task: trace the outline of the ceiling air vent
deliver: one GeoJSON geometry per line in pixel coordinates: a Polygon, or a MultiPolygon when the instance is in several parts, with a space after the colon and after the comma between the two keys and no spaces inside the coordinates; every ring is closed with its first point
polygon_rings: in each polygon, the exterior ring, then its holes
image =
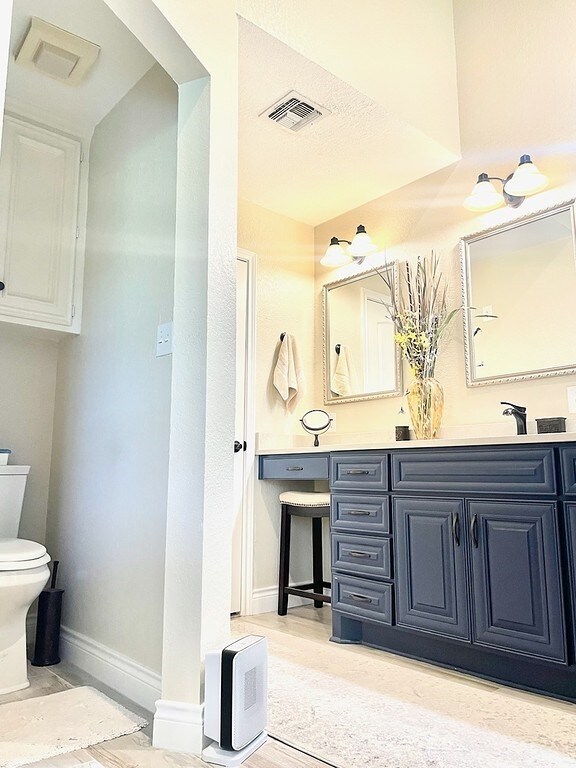
{"type": "Polygon", "coordinates": [[[291,91],[261,113],[260,117],[268,118],[284,128],[292,132],[298,132],[307,125],[324,117],[331,112],[327,109],[318,105],[310,99],[302,96],[295,91],[291,91]]]}
{"type": "Polygon", "coordinates": [[[96,61],[100,51],[99,46],[36,17],[32,17],[28,31],[16,56],[16,63],[35,71],[49,76],[69,85],[78,85],[86,76],[96,61]]]}

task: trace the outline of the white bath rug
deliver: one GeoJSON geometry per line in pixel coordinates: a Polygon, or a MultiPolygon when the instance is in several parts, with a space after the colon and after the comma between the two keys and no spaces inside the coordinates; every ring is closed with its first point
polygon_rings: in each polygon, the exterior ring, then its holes
{"type": "MultiPolygon", "coordinates": [[[[141,729],[147,722],[91,687],[80,687],[49,695],[7,703],[0,705],[0,768],[16,768],[47,758],[85,748],[141,729]]],[[[95,760],[90,767],[99,765],[95,760]]]]}
{"type": "Polygon", "coordinates": [[[492,692],[477,691],[465,717],[447,715],[427,706],[424,697],[421,704],[403,700],[403,696],[391,695],[368,686],[355,684],[339,677],[272,656],[269,660],[269,715],[268,730],[271,735],[340,768],[576,768],[576,713],[547,709],[535,702],[513,702],[514,715],[501,705],[492,692]],[[550,737],[545,743],[534,743],[530,734],[530,723],[537,731],[540,718],[551,718],[550,737]],[[497,720],[519,718],[519,726],[514,736],[498,731],[497,720]]]}
{"type": "Polygon", "coordinates": [[[83,763],[78,764],[75,768],[106,768],[101,763],[95,760],[90,760],[90,761],[83,763]]]}

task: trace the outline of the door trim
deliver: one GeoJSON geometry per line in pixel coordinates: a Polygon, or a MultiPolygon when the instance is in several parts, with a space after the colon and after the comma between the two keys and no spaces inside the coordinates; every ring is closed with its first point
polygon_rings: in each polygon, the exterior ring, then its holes
{"type": "Polygon", "coordinates": [[[240,612],[242,616],[253,615],[253,583],[254,547],[254,489],[256,458],[255,451],[255,362],[254,353],[256,346],[256,327],[255,294],[257,255],[253,252],[238,247],[237,259],[247,262],[248,272],[246,334],[246,376],[244,398],[245,420],[245,437],[247,448],[243,454],[244,460],[243,466],[245,483],[242,507],[241,534],[242,545],[241,560],[241,607],[240,612]]]}

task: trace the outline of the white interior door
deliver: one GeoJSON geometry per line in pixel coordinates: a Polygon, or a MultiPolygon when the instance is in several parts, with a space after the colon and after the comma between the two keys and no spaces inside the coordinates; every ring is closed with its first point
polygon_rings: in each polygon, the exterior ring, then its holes
{"type": "Polygon", "coordinates": [[[242,565],[243,517],[246,482],[246,454],[245,450],[247,426],[246,411],[247,353],[247,328],[249,285],[249,265],[246,259],[238,257],[236,264],[237,303],[236,308],[236,402],[235,435],[233,532],[232,539],[232,586],[231,613],[239,613],[241,609],[242,587],[242,565]]]}
{"type": "Polygon", "coordinates": [[[370,392],[386,391],[395,388],[395,378],[394,351],[395,347],[394,334],[394,326],[384,303],[385,297],[381,294],[364,289],[364,330],[365,350],[364,359],[365,391],[370,392]]]}

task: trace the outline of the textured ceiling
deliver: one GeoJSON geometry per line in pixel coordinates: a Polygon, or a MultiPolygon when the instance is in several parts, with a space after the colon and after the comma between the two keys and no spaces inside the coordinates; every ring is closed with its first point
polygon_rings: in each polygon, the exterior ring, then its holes
{"type": "Polygon", "coordinates": [[[315,225],[365,203],[453,162],[456,155],[385,108],[250,22],[240,19],[239,195],[252,202],[308,224],[315,225]],[[267,118],[259,117],[260,113],[292,89],[330,110],[330,115],[296,133],[286,131],[267,118]]]}
{"type": "MultiPolygon", "coordinates": [[[[381,196],[454,162],[457,157],[448,142],[438,142],[398,99],[400,71],[378,64],[380,82],[394,83],[394,97],[368,95],[360,90],[361,72],[356,74],[354,87],[256,25],[239,18],[240,95],[239,113],[239,195],[247,200],[314,226],[381,196]],[[289,91],[294,89],[330,110],[331,115],[293,135],[258,114],[289,91]]],[[[153,64],[153,59],[101,0],[82,0],[80,14],[78,0],[15,0],[7,96],[9,105],[25,104],[34,112],[70,129],[90,132],[153,64]],[[83,84],[75,89],[14,64],[14,57],[33,15],[101,45],[102,51],[94,69],[83,84]]],[[[339,50],[338,62],[358,60],[358,46],[339,50]]],[[[264,4],[269,16],[274,18],[279,6],[264,4]]],[[[380,62],[381,54],[374,54],[374,62],[380,62]]]]}
{"type": "Polygon", "coordinates": [[[155,63],[150,55],[101,0],[40,0],[14,0],[7,92],[8,105],[23,104],[34,111],[52,118],[71,129],[91,131],[113,107],[155,63]],[[18,65],[13,61],[28,27],[31,15],[38,17],[101,46],[101,51],[93,70],[81,85],[72,87],[18,65]]]}

